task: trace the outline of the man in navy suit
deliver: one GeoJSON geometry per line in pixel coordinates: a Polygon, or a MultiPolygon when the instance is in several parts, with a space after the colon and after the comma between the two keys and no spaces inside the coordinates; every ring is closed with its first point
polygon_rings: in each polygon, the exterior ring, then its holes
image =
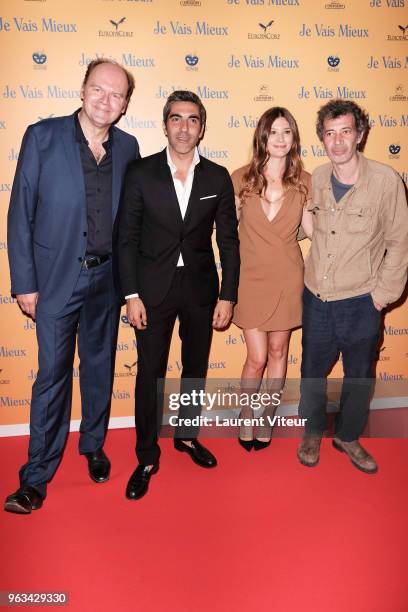
{"type": "Polygon", "coordinates": [[[46,494],[47,483],[52,477],[60,462],[69,429],[72,392],[73,362],[77,335],[80,360],[80,385],[82,405],[79,452],[87,457],[89,474],[94,482],[105,482],[110,476],[110,462],[103,449],[110,408],[120,304],[115,288],[112,261],[112,236],[124,175],[129,162],[140,157],[137,140],[113,126],[126,111],[134,86],[133,76],[115,62],[101,58],[89,64],[81,89],[82,108],[71,116],[47,119],[29,127],[24,136],[13,186],[8,217],[8,235],[11,288],[23,312],[36,320],[39,370],[32,392],[28,462],[20,469],[20,488],[6,499],[5,510],[18,513],[28,513],[41,507],[46,494]]]}
{"type": "MultiPolygon", "coordinates": [[[[158,401],[157,386],[165,376],[173,327],[178,317],[182,364],[182,392],[190,392],[204,386],[213,328],[222,329],[229,323],[237,296],[240,260],[233,186],[227,170],[199,155],[197,146],[204,133],[207,113],[198,95],[188,91],[175,91],[168,99],[163,111],[163,128],[169,144],[163,151],[132,163],[127,172],[119,226],[119,270],[123,294],[127,301],[127,315],[130,323],[134,325],[137,339],[138,367],[136,386],[136,421],[137,439],[136,452],[139,464],[129,480],[126,493],[128,499],[138,499],[147,493],[150,477],[159,470],[160,449],[158,443],[162,411],[161,396],[158,401]],[[214,223],[222,270],[222,280],[220,289],[212,245],[214,223]]],[[[188,453],[197,465],[207,468],[216,467],[216,459],[197,439],[198,428],[189,427],[187,419],[195,419],[201,409],[193,403],[180,410],[174,444],[176,450],[188,453]]]]}

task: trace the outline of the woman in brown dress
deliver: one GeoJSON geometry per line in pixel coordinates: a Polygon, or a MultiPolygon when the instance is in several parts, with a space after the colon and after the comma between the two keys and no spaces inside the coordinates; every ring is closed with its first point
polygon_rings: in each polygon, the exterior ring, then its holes
{"type": "MultiPolygon", "coordinates": [[[[301,325],[301,297],[303,289],[303,259],[297,239],[300,224],[306,235],[311,237],[312,223],[305,205],[311,193],[311,175],[304,171],[300,155],[300,141],[298,128],[295,119],[287,109],[274,106],[262,115],[257,125],[253,140],[253,154],[250,164],[235,171],[232,175],[240,223],[239,227],[241,266],[238,300],[232,321],[242,329],[246,340],[247,355],[242,373],[241,388],[253,392],[258,391],[266,368],[268,393],[281,393],[286,376],[289,342],[292,329],[301,325]]],[[[246,450],[259,450],[269,445],[272,429],[267,420],[267,416],[273,416],[274,406],[270,405],[263,412],[263,422],[254,433],[253,427],[245,426],[240,427],[239,441],[246,450]]],[[[253,418],[253,411],[250,407],[241,409],[241,418],[253,418]]]]}

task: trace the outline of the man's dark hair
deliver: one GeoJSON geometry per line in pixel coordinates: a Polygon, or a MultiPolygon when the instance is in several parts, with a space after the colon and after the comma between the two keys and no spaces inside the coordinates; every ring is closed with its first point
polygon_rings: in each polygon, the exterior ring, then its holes
{"type": "Polygon", "coordinates": [[[333,119],[348,114],[353,115],[355,122],[356,129],[359,134],[363,134],[363,138],[357,147],[358,150],[363,150],[369,129],[369,117],[365,110],[352,101],[340,99],[332,99],[320,108],[317,115],[316,132],[320,140],[323,141],[324,125],[324,121],[327,119],[333,119]]]}
{"type": "Polygon", "coordinates": [[[206,110],[202,102],[198,96],[194,93],[190,91],[186,90],[179,90],[174,92],[168,97],[163,110],[163,121],[165,125],[170,113],[172,104],[175,102],[191,102],[197,105],[199,110],[200,122],[201,126],[205,128],[206,122],[206,110]]]}
{"type": "Polygon", "coordinates": [[[87,67],[87,68],[83,82],[83,86],[85,86],[92,72],[98,65],[105,64],[110,64],[118,67],[123,70],[128,82],[128,87],[126,96],[126,100],[129,102],[130,99],[135,87],[135,81],[133,75],[120,64],[114,60],[106,58],[98,58],[98,59],[91,61],[87,67]]]}

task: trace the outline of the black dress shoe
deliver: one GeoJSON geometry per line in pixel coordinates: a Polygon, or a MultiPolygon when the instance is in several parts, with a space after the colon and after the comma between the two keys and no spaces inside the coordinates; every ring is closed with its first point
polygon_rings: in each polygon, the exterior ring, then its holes
{"type": "Polygon", "coordinates": [[[210,468],[216,467],[217,461],[214,455],[199,442],[196,439],[191,441],[191,447],[179,439],[174,439],[174,448],[181,452],[187,452],[195,463],[201,467],[210,468]]]}
{"type": "Polygon", "coordinates": [[[109,479],[111,466],[110,462],[102,448],[94,452],[84,453],[88,461],[88,468],[90,477],[94,482],[99,483],[107,481],[109,479]]]}
{"type": "Polygon", "coordinates": [[[139,464],[138,466],[131,476],[128,482],[126,490],[126,497],[131,500],[136,500],[142,497],[147,493],[151,476],[158,472],[159,468],[159,463],[155,463],[152,468],[139,464]]]}
{"type": "Polygon", "coordinates": [[[22,485],[17,491],[6,498],[4,509],[9,512],[25,514],[29,514],[33,510],[40,509],[43,503],[43,498],[36,489],[29,485],[22,485]]]}

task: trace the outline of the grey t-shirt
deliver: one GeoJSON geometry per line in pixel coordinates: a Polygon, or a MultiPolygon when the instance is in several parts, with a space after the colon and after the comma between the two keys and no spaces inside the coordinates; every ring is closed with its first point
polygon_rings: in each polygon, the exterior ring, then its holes
{"type": "Polygon", "coordinates": [[[331,177],[331,183],[333,191],[334,196],[337,203],[338,203],[343,196],[353,187],[353,185],[345,184],[344,184],[339,181],[338,180],[332,172],[331,177]]]}

